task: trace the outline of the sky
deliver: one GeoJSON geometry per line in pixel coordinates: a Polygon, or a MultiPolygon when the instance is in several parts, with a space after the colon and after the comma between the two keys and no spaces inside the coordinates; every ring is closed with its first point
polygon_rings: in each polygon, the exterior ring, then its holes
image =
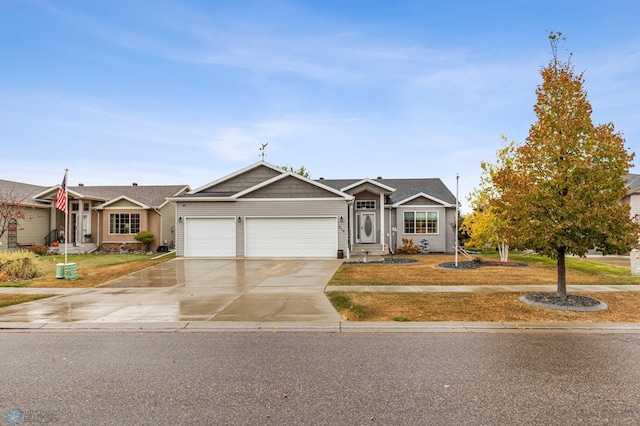
{"type": "Polygon", "coordinates": [[[151,185],[184,184],[197,188],[261,160],[260,145],[267,142],[265,161],[278,166],[306,167],[312,178],[440,178],[466,207],[466,196],[479,182],[481,160],[495,162],[497,150],[503,146],[502,135],[522,145],[534,121],[535,88],[541,83],[540,71],[551,59],[548,31],[562,32],[566,39],[560,50],[561,59],[570,56],[576,72],[583,72],[594,124],[613,123],[626,139],[626,148],[636,153],[640,145],[640,3],[634,0],[463,0],[457,1],[405,0],[312,0],[304,1],[254,0],[0,0],[0,178],[44,186],[58,185],[69,167],[69,185],[151,185]]]}

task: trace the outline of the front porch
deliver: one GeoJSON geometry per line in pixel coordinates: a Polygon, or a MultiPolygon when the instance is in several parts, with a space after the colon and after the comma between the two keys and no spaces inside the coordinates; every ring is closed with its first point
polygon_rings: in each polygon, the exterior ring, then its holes
{"type": "Polygon", "coordinates": [[[48,250],[48,254],[57,254],[64,255],[65,251],[65,244],[66,246],[67,254],[83,254],[92,252],[96,250],[98,246],[96,243],[91,243],[75,244],[71,243],[67,244],[60,242],[58,246],[50,246],[48,250]]]}
{"type": "Polygon", "coordinates": [[[378,262],[383,261],[383,256],[389,254],[388,244],[374,244],[358,243],[352,245],[350,252],[349,260],[353,262],[378,262]]]}

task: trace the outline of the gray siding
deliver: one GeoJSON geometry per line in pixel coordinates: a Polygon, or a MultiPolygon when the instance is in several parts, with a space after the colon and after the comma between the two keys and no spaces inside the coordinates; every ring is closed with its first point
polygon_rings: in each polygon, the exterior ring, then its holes
{"type": "Polygon", "coordinates": [[[452,231],[449,226],[450,217],[455,217],[455,210],[452,216],[445,210],[451,210],[440,206],[404,206],[397,209],[397,246],[402,245],[402,238],[412,239],[415,245],[420,245],[421,239],[427,239],[429,243],[431,252],[453,252],[451,248],[453,239],[452,231]],[[404,234],[404,212],[409,211],[417,211],[438,212],[438,234],[404,234]]]}
{"type": "Polygon", "coordinates": [[[163,206],[160,210],[161,218],[160,238],[157,245],[164,245],[165,239],[170,245],[171,241],[175,243],[175,230],[174,228],[176,220],[176,206],[174,202],[169,202],[163,206]]]}
{"type": "Polygon", "coordinates": [[[240,192],[281,174],[273,169],[264,166],[249,170],[246,172],[222,182],[212,187],[202,190],[203,193],[235,193],[240,192]]]}
{"type": "Polygon", "coordinates": [[[291,176],[290,176],[271,184],[266,187],[261,188],[246,195],[244,198],[307,198],[336,197],[335,194],[319,187],[291,176]]]}
{"type": "Polygon", "coordinates": [[[418,197],[418,198],[402,204],[402,206],[442,206],[441,204],[433,201],[427,198],[422,197],[418,197]]]}
{"type": "MultiPolygon", "coordinates": [[[[308,200],[258,201],[241,200],[234,202],[180,202],[177,206],[177,215],[184,218],[195,217],[240,217],[241,221],[236,223],[236,247],[237,257],[244,257],[245,236],[244,231],[245,217],[316,217],[325,216],[338,217],[343,216],[343,222],[338,221],[338,249],[343,250],[347,254],[347,205],[345,200],[341,199],[334,200],[322,200],[316,201],[308,200]]],[[[184,222],[177,224],[176,233],[177,255],[184,256],[184,222]]]]}

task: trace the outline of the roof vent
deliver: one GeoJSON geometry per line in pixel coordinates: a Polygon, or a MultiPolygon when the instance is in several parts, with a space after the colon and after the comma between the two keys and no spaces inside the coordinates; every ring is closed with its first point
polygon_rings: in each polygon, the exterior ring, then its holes
{"type": "Polygon", "coordinates": [[[319,180],[324,180],[324,177],[320,177],[319,180]]]}
{"type": "Polygon", "coordinates": [[[84,184],[83,183],[79,183],[78,186],[80,187],[84,187],[84,184]]]}
{"type": "Polygon", "coordinates": [[[137,182],[133,182],[132,185],[133,186],[138,186],[138,183],[137,182]]]}
{"type": "Polygon", "coordinates": [[[383,178],[380,176],[378,176],[377,179],[380,180],[383,178]]]}

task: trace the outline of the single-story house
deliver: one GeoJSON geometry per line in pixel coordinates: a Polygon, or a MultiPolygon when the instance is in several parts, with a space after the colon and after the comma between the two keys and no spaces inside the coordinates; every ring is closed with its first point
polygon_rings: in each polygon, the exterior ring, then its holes
{"type": "Polygon", "coordinates": [[[636,219],[636,220],[640,221],[640,174],[627,174],[625,178],[627,189],[627,195],[622,199],[622,203],[630,205],[630,213],[631,217],[636,219]]]}
{"type": "MultiPolygon", "coordinates": [[[[135,183],[130,186],[67,186],[68,199],[69,232],[66,233],[69,252],[89,252],[100,246],[107,251],[117,251],[122,244],[133,250],[141,249],[141,244],[133,238],[139,231],[149,231],[155,235],[155,242],[150,246],[150,250],[157,250],[159,246],[173,247],[175,240],[175,207],[167,198],[187,192],[191,188],[187,185],[143,186],[135,183]]],[[[28,243],[51,246],[55,242],[64,243],[65,213],[57,209],[54,204],[60,185],[49,187],[38,187],[6,181],[0,181],[2,187],[12,185],[31,191],[29,195],[30,203],[37,206],[37,220],[27,220],[21,223],[16,236],[18,245],[28,243]]]]}
{"type": "Polygon", "coordinates": [[[3,211],[0,215],[0,220],[6,232],[0,239],[0,251],[13,250],[34,244],[43,244],[43,238],[49,230],[50,201],[40,200],[34,197],[45,190],[46,187],[5,180],[0,180],[0,204],[8,203],[10,207],[0,206],[3,211]],[[24,219],[14,217],[6,210],[12,210],[17,206],[24,214],[24,219]]]}
{"type": "Polygon", "coordinates": [[[169,199],[176,203],[176,252],[178,256],[199,257],[257,258],[264,257],[319,257],[326,258],[348,256],[352,252],[386,253],[393,250],[403,238],[412,239],[417,246],[426,238],[431,252],[452,252],[455,238],[455,198],[440,179],[382,179],[312,180],[261,161],[182,195],[169,199]]]}

